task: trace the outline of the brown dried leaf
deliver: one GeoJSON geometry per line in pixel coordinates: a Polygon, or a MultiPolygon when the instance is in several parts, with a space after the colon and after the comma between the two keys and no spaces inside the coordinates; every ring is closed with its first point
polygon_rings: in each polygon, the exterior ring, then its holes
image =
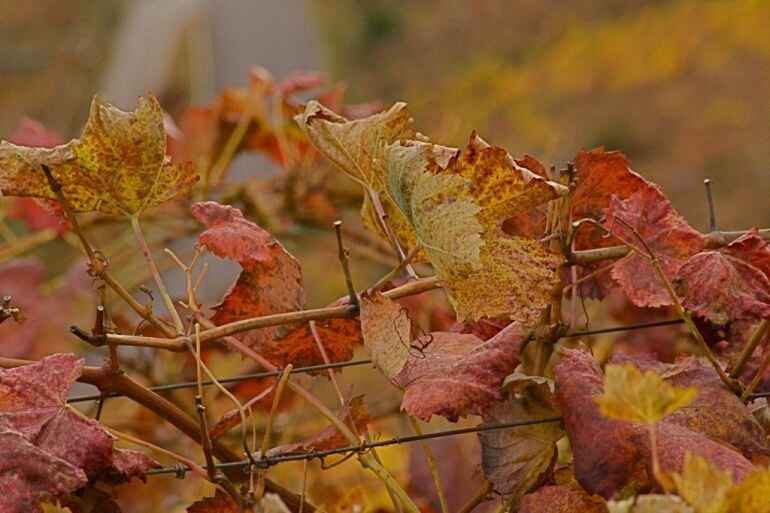
{"type": "Polygon", "coordinates": [[[364,340],[364,344],[372,360],[373,364],[391,380],[397,376],[404,366],[409,356],[412,340],[412,324],[407,311],[397,303],[379,293],[371,295],[363,293],[360,301],[361,315],[361,324],[364,340]]]}
{"type": "Polygon", "coordinates": [[[645,242],[659,262],[664,275],[670,280],[674,279],[680,269],[690,257],[702,250],[705,245],[705,238],[691,227],[674,209],[657,186],[649,184],[623,201],[613,198],[610,206],[607,210],[605,226],[614,234],[621,238],[635,248],[636,252],[616,264],[612,271],[612,277],[618,282],[632,302],[638,306],[647,307],[656,307],[674,304],[665,287],[649,260],[646,249],[640,238],[645,242]],[[635,235],[628,226],[636,230],[635,235]]]}
{"type": "Polygon", "coordinates": [[[506,375],[510,374],[519,362],[519,353],[526,336],[520,323],[514,322],[488,341],[484,341],[472,335],[443,332],[432,333],[416,340],[415,346],[425,348],[420,352],[412,351],[407,362],[395,381],[404,391],[401,409],[427,422],[432,415],[441,415],[453,421],[468,414],[481,415],[492,402],[500,398],[500,387],[506,375]]]}
{"type": "MultiPolygon", "coordinates": [[[[482,466],[485,476],[489,482],[493,483],[497,492],[513,496],[513,504],[518,503],[518,498],[539,484],[543,483],[551,476],[555,459],[557,455],[556,442],[565,434],[558,422],[539,424],[480,432],[479,437],[482,447],[482,466]]],[[[485,424],[499,424],[555,417],[555,412],[546,404],[542,404],[525,396],[496,403],[483,414],[485,424]]]]}

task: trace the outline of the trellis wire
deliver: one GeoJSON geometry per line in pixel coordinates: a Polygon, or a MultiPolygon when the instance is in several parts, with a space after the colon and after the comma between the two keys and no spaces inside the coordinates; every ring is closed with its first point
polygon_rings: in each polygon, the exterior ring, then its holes
{"type": "MultiPolygon", "coordinates": [[[[440,431],[418,435],[413,435],[401,437],[395,437],[385,440],[359,445],[351,445],[334,449],[312,451],[304,453],[280,455],[258,459],[257,462],[260,466],[269,467],[282,462],[293,461],[311,460],[317,458],[321,458],[331,455],[365,451],[372,448],[436,438],[440,438],[465,434],[541,424],[561,421],[561,417],[549,417],[547,418],[496,424],[482,425],[475,427],[440,431]]],[[[183,465],[150,470],[147,475],[172,474],[182,476],[192,469],[183,465]]],[[[234,468],[249,466],[251,462],[247,460],[216,464],[215,467],[219,469],[234,468]]]]}
{"type": "MultiPolygon", "coordinates": [[[[628,331],[652,328],[683,323],[683,319],[671,319],[656,322],[591,330],[576,331],[559,337],[564,338],[628,331]]],[[[361,359],[345,362],[334,363],[292,368],[291,374],[315,372],[324,370],[371,364],[371,359],[361,359]]],[[[277,376],[281,375],[282,370],[275,370],[218,379],[219,383],[225,384],[277,376]]],[[[192,381],[149,387],[149,391],[162,392],[197,387],[197,381],[192,381]]],[[[68,403],[74,403],[99,400],[105,398],[120,397],[121,394],[109,393],[104,395],[94,394],[74,397],[67,400],[68,403]]],[[[215,383],[210,380],[206,380],[201,382],[205,386],[210,386],[215,383]]]]}

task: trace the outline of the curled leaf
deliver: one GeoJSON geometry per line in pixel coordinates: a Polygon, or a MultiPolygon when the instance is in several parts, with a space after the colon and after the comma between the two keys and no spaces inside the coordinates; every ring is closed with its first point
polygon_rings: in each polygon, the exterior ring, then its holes
{"type": "Polygon", "coordinates": [[[7,196],[28,196],[57,200],[40,166],[45,165],[49,167],[53,176],[62,186],[62,192],[75,212],[99,211],[104,213],[134,215],[149,207],[177,198],[187,193],[198,178],[190,163],[171,164],[165,152],[166,142],[162,111],[156,99],[151,95],[146,99],[141,97],[136,111],[126,112],[94,99],[89,117],[80,138],[52,148],[29,148],[5,142],[0,143],[0,188],[7,196]]]}
{"type": "Polygon", "coordinates": [[[373,364],[391,380],[397,376],[404,366],[409,356],[412,340],[411,330],[412,324],[407,311],[394,301],[377,292],[373,295],[363,294],[360,301],[361,315],[361,324],[365,346],[372,360],[373,364]]]}

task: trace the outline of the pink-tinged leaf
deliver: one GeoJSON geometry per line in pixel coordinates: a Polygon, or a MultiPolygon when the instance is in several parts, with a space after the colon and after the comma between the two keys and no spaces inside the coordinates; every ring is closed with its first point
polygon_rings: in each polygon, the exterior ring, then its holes
{"type": "Polygon", "coordinates": [[[770,251],[764,241],[756,235],[756,231],[752,230],[721,250],[703,252],[694,256],[680,269],[675,281],[677,293],[682,299],[683,306],[695,314],[723,327],[732,320],[744,318],[770,318],[770,251]]]}
{"type": "Polygon", "coordinates": [[[283,98],[300,93],[304,93],[323,86],[328,82],[328,76],[323,73],[312,71],[295,71],[286,76],[276,84],[275,89],[276,95],[283,98]]]}
{"type": "Polygon", "coordinates": [[[426,421],[433,415],[441,415],[453,421],[468,414],[481,415],[486,408],[501,397],[500,387],[505,377],[513,371],[519,362],[519,353],[526,336],[520,323],[514,322],[486,342],[473,335],[444,332],[435,332],[417,339],[411,346],[418,348],[423,346],[422,352],[413,348],[404,367],[394,381],[405,390],[401,408],[410,414],[426,421]]]}
{"type": "Polygon", "coordinates": [[[642,240],[658,260],[663,273],[669,280],[673,280],[678,272],[691,256],[701,251],[705,245],[705,238],[691,227],[675,210],[657,186],[650,184],[625,200],[612,199],[611,206],[607,209],[605,226],[613,233],[637,250],[624,260],[618,262],[612,270],[612,276],[621,286],[631,301],[638,306],[647,307],[657,307],[673,304],[663,282],[654,269],[647,256],[647,250],[642,240]]]}
{"type": "MultiPolygon", "coordinates": [[[[613,197],[623,200],[645,187],[647,183],[644,179],[630,169],[631,163],[622,153],[615,151],[605,151],[603,147],[588,151],[580,151],[574,159],[576,187],[570,198],[570,206],[571,222],[586,218],[597,220],[602,218],[613,197]]],[[[584,223],[576,234],[574,245],[575,250],[595,249],[617,245],[621,242],[613,237],[606,237],[606,232],[595,226],[584,223]]],[[[603,298],[615,285],[607,272],[582,282],[577,290],[582,297],[603,298]]],[[[595,263],[591,268],[578,268],[577,277],[580,278],[612,263],[606,260],[595,263]]]]}
{"type": "MultiPolygon", "coordinates": [[[[649,489],[653,484],[649,431],[644,425],[606,418],[601,415],[595,397],[603,394],[603,373],[597,362],[584,350],[563,349],[561,361],[555,369],[557,398],[562,406],[564,426],[570,440],[573,452],[575,478],[586,491],[609,498],[617,494],[622,496],[649,489]]],[[[657,446],[661,469],[666,472],[682,472],[685,454],[689,452],[701,456],[720,469],[730,469],[735,480],[741,480],[753,471],[753,465],[738,452],[684,425],[664,421],[657,423],[658,437],[657,446]]]]}
{"type": "Polygon", "coordinates": [[[50,454],[34,445],[20,433],[7,427],[0,427],[0,510],[4,513],[36,513],[42,511],[39,504],[41,500],[54,500],[78,489],[88,482],[88,478],[83,471],[61,459],[50,454]]]}
{"type": "Polygon", "coordinates": [[[598,497],[588,495],[585,491],[559,485],[557,486],[545,486],[523,497],[518,509],[518,513],[607,513],[607,507],[604,500],[598,497]]]}
{"type": "Polygon", "coordinates": [[[748,459],[752,460],[756,457],[770,457],[770,451],[764,430],[752,414],[734,393],[725,386],[712,366],[694,357],[688,357],[672,364],[662,363],[649,357],[641,358],[618,354],[612,358],[612,363],[631,363],[643,371],[651,370],[661,375],[668,384],[680,388],[695,387],[699,390],[693,402],[665,416],[661,421],[682,426],[739,451],[748,459]]]}
{"type": "MultiPolygon", "coordinates": [[[[239,210],[213,202],[195,203],[192,208],[193,216],[208,227],[200,236],[201,243],[217,256],[237,261],[243,270],[237,280],[226,293],[222,301],[214,307],[213,321],[219,325],[244,319],[299,310],[306,305],[300,265],[295,258],[284,249],[282,245],[267,232],[255,224],[245,219],[239,210]]],[[[286,329],[277,326],[253,330],[239,336],[244,341],[259,351],[261,347],[269,343],[286,329]]]]}
{"type": "Polygon", "coordinates": [[[28,357],[34,346],[35,342],[41,331],[41,323],[36,314],[40,312],[40,305],[45,302],[40,290],[46,279],[45,270],[39,261],[29,258],[11,260],[0,265],[0,296],[11,296],[11,305],[19,309],[22,316],[27,319],[21,323],[16,323],[11,318],[0,324],[0,356],[12,358],[28,357]]]}
{"type": "Polygon", "coordinates": [[[24,117],[20,120],[15,131],[8,140],[11,142],[20,146],[50,148],[54,147],[62,143],[61,137],[55,132],[48,129],[41,123],[33,119],[24,117]]]}
{"type": "Polygon", "coordinates": [[[220,489],[217,489],[214,496],[202,499],[196,502],[187,508],[187,513],[238,513],[238,506],[234,499],[220,489]]]}
{"type": "MultiPolygon", "coordinates": [[[[0,475],[0,479],[17,480],[20,493],[15,499],[25,508],[28,501],[46,494],[56,499],[63,493],[72,492],[90,479],[118,484],[134,477],[144,478],[148,470],[159,465],[151,458],[132,451],[122,451],[114,448],[113,440],[98,422],[79,415],[68,409],[66,401],[69,389],[82,372],[84,361],[70,354],[57,354],[30,365],[0,371],[0,453],[6,451],[10,458],[3,457],[0,466],[7,462],[25,471],[14,475],[0,475]],[[62,474],[41,474],[36,465],[44,460],[49,468],[46,472],[58,472],[62,474]],[[2,447],[3,441],[13,443],[15,448],[2,447]]],[[[28,509],[0,509],[0,511],[31,511],[28,509]]]]}

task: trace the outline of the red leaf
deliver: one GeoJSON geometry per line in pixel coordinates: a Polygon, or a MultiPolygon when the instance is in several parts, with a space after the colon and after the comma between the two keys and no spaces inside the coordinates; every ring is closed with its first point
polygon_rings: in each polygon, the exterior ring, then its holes
{"type": "Polygon", "coordinates": [[[432,415],[441,415],[452,421],[468,414],[481,415],[490,404],[501,397],[499,389],[505,376],[513,372],[519,361],[519,352],[525,337],[521,324],[515,321],[486,342],[473,335],[444,332],[437,332],[421,337],[413,343],[414,347],[424,346],[423,352],[412,350],[408,360],[395,381],[404,391],[401,409],[427,422],[432,415]]]}
{"type": "Polygon", "coordinates": [[[713,440],[738,450],[748,459],[770,456],[770,451],[764,430],[752,414],[734,393],[725,386],[712,366],[694,357],[688,357],[673,364],[665,364],[650,358],[641,358],[618,354],[612,358],[612,363],[631,363],[643,371],[652,370],[661,375],[671,385],[679,387],[697,387],[698,394],[692,403],[664,417],[661,421],[682,426],[702,434],[713,440]]]}
{"type": "Polygon", "coordinates": [[[725,326],[732,320],[744,318],[770,318],[770,253],[765,242],[752,230],[726,247],[716,251],[706,251],[693,256],[680,270],[676,280],[677,293],[681,296],[683,306],[697,315],[719,325],[725,326]]]}
{"type": "Polygon", "coordinates": [[[658,259],[663,272],[669,280],[673,280],[688,258],[702,250],[705,245],[705,238],[698,232],[692,229],[686,221],[677,213],[657,186],[651,184],[623,201],[613,198],[610,206],[607,210],[605,226],[615,234],[637,249],[636,253],[617,263],[612,271],[612,276],[621,286],[631,301],[638,306],[647,307],[655,307],[673,304],[661,280],[646,256],[647,250],[639,239],[643,240],[658,259]],[[629,227],[635,230],[635,235],[629,227]]]}
{"type": "Polygon", "coordinates": [[[518,509],[519,513],[607,513],[606,503],[600,498],[590,496],[584,491],[559,485],[543,487],[523,497],[518,509]]]}
{"type": "Polygon", "coordinates": [[[220,489],[217,489],[214,496],[202,499],[196,502],[187,508],[187,513],[237,513],[238,509],[237,504],[234,499],[220,489]]]}
{"type": "Polygon", "coordinates": [[[35,446],[21,434],[8,427],[0,427],[0,500],[0,511],[7,513],[26,513],[42,511],[39,505],[40,500],[56,499],[81,487],[87,483],[88,479],[83,471],[35,446]]]}
{"type": "Polygon", "coordinates": [[[32,351],[36,340],[41,332],[41,321],[38,317],[40,306],[44,301],[40,288],[46,280],[45,271],[41,263],[34,259],[27,258],[11,260],[0,265],[0,296],[11,296],[11,305],[18,308],[27,320],[20,324],[8,319],[0,325],[0,356],[12,358],[28,357],[32,351]]]}
{"type": "Polygon", "coordinates": [[[16,145],[32,147],[52,148],[62,143],[61,137],[56,133],[48,129],[41,123],[33,119],[24,117],[19,122],[15,131],[8,140],[16,145]]]}
{"type": "MultiPolygon", "coordinates": [[[[200,242],[217,256],[237,261],[243,269],[239,277],[226,293],[221,303],[214,307],[213,321],[219,325],[243,319],[299,310],[304,307],[305,301],[300,264],[268,232],[244,218],[239,210],[212,202],[194,203],[192,210],[193,216],[209,228],[200,235],[200,242]]],[[[285,328],[276,326],[249,331],[239,336],[247,343],[259,351],[281,333],[285,328]]]]}
{"type": "MultiPolygon", "coordinates": [[[[581,350],[563,349],[561,361],[555,369],[557,397],[563,408],[563,422],[573,450],[575,478],[588,493],[597,493],[605,497],[648,489],[653,483],[649,433],[646,426],[602,417],[594,398],[603,393],[603,374],[598,364],[589,353],[581,350]]],[[[739,453],[684,426],[661,420],[658,424],[658,451],[661,469],[666,472],[676,471],[681,473],[685,452],[691,452],[706,459],[719,468],[732,470],[734,479],[740,480],[753,471],[753,465],[739,453]]]]}
{"type": "MultiPolygon", "coordinates": [[[[576,221],[585,218],[599,220],[604,214],[605,209],[610,206],[611,198],[625,199],[646,186],[648,182],[630,169],[631,163],[622,153],[615,151],[605,152],[604,148],[598,148],[590,151],[580,151],[574,159],[576,187],[570,199],[571,221],[576,221]]],[[[605,237],[606,232],[591,224],[583,224],[577,233],[574,244],[574,250],[583,250],[607,247],[621,244],[615,237],[605,237]]],[[[580,284],[578,291],[582,297],[600,298],[607,294],[614,284],[607,273],[602,273],[580,284]]],[[[578,269],[577,277],[579,278],[612,263],[609,261],[596,262],[595,267],[588,269],[578,269]]]]}
{"type": "MultiPolygon", "coordinates": [[[[286,334],[285,338],[271,340],[262,345],[261,354],[281,368],[290,362],[296,367],[309,366],[323,364],[324,360],[308,324],[306,323],[286,334]]],[[[353,347],[363,342],[360,323],[359,319],[337,318],[316,322],[316,330],[331,363],[343,362],[351,359],[353,355],[353,347]]]]}
{"type": "Polygon", "coordinates": [[[11,509],[1,511],[30,511],[22,508],[41,494],[47,493],[55,497],[78,488],[88,479],[108,476],[116,470],[119,475],[118,482],[137,476],[143,478],[148,470],[159,465],[150,458],[131,451],[121,451],[114,448],[112,439],[98,422],[78,415],[67,408],[66,400],[69,389],[82,372],[83,361],[70,354],[58,354],[29,365],[8,370],[0,369],[0,431],[3,431],[0,452],[6,452],[8,458],[3,457],[2,462],[25,468],[24,474],[3,473],[0,478],[17,482],[19,490],[11,509]],[[37,467],[44,462],[49,468],[45,470],[37,467]],[[12,443],[12,447],[5,447],[3,442],[12,443]]]}

